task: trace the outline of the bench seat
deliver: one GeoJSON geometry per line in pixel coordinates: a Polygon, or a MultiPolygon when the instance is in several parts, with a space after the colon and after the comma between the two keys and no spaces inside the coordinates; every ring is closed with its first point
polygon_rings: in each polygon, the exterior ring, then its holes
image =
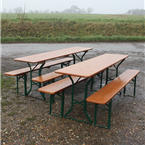
{"type": "Polygon", "coordinates": [[[50,72],[50,73],[40,76],[33,78],[32,77],[32,81],[40,83],[43,83],[54,79],[60,77],[64,75],[53,72],[50,72]]]}
{"type": "MultiPolygon", "coordinates": [[[[86,99],[86,101],[91,103],[104,105],[108,103],[109,101],[109,105],[110,111],[111,111],[111,102],[112,98],[122,90],[129,82],[135,78],[134,85],[134,97],[135,95],[135,91],[136,77],[139,73],[141,71],[137,70],[133,70],[129,69],[127,70],[119,76],[112,81],[96,92],[86,99]]],[[[110,126],[108,123],[108,128],[110,128],[110,126]]],[[[96,108],[97,106],[96,104],[95,111],[96,113],[96,108]]],[[[109,117],[111,117],[111,113],[110,115],[109,117]]],[[[96,121],[93,122],[96,123],[96,121]]],[[[108,112],[110,113],[112,112],[110,112],[108,112]]],[[[94,125],[96,125],[95,123],[94,125]]]]}
{"type": "MultiPolygon", "coordinates": [[[[53,83],[43,87],[39,88],[38,91],[49,94],[55,94],[71,86],[72,84],[72,83],[69,77],[65,78],[53,83]]],[[[75,84],[75,81],[76,83],[79,78],[79,77],[72,76],[72,78],[75,84]]],[[[86,78],[81,78],[78,82],[82,81],[86,78]]]]}

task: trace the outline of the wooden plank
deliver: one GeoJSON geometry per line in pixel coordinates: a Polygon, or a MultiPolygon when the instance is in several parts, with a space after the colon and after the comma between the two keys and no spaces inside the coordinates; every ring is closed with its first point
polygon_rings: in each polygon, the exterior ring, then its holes
{"type": "MultiPolygon", "coordinates": [[[[72,85],[72,83],[69,77],[68,77],[64,79],[63,79],[48,85],[38,89],[38,91],[45,93],[52,94],[54,94],[67,88],[72,85]]],[[[72,78],[75,83],[78,79],[78,77],[72,77],[72,78]]],[[[81,78],[79,81],[79,82],[84,80],[86,78],[81,78]]]]}
{"type": "Polygon", "coordinates": [[[103,104],[103,105],[108,103],[112,98],[126,86],[135,76],[137,76],[140,71],[138,70],[133,70],[129,69],[127,70],[119,76],[112,81],[96,92],[86,99],[87,102],[89,102],[97,104],[103,104]]]}
{"type": "Polygon", "coordinates": [[[41,83],[54,79],[60,77],[64,75],[56,73],[55,72],[51,72],[51,73],[46,74],[38,77],[32,78],[32,82],[33,81],[41,83]]]}

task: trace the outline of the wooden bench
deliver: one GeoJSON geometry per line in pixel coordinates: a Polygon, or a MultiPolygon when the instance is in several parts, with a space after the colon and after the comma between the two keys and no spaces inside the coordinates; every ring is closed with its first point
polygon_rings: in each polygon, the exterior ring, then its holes
{"type": "MultiPolygon", "coordinates": [[[[38,91],[42,92],[43,94],[45,93],[50,94],[50,108],[49,113],[51,116],[52,104],[54,100],[54,95],[57,94],[61,97],[61,115],[58,117],[63,117],[64,105],[64,90],[69,87],[72,86],[72,83],[69,77],[65,78],[50,84],[45,86],[38,89],[38,91]]],[[[85,78],[81,78],[81,79],[78,77],[72,76],[72,81],[73,79],[74,83],[77,83],[82,81],[86,79],[85,78]]],[[[52,115],[59,116],[55,114],[54,114],[52,115]]]]}
{"type": "MultiPolygon", "coordinates": [[[[30,68],[29,67],[25,67],[27,68],[24,68],[8,72],[5,73],[5,75],[14,76],[16,76],[17,82],[17,94],[19,93],[18,88],[18,82],[21,78],[24,79],[24,86],[26,86],[26,82],[27,78],[26,74],[30,72],[30,68]]],[[[74,59],[72,58],[64,58],[60,59],[53,61],[45,63],[46,64],[42,67],[45,68],[50,68],[52,66],[56,65],[61,64],[61,69],[63,66],[64,65],[69,65],[69,63],[74,59]]],[[[39,70],[39,69],[41,65],[41,64],[37,65],[36,67],[34,66],[30,67],[33,69],[34,68],[33,72],[34,71],[39,70]]],[[[27,89],[25,88],[24,88],[25,90],[27,89]]]]}
{"type": "MultiPolygon", "coordinates": [[[[133,80],[134,84],[134,98],[135,96],[136,82],[136,78],[140,71],[138,70],[133,70],[129,69],[127,70],[119,76],[109,83],[96,92],[86,99],[87,102],[94,103],[95,105],[94,123],[95,127],[96,125],[97,111],[97,107],[100,108],[96,105],[100,104],[103,105],[107,105],[109,107],[108,112],[108,123],[107,127],[98,125],[96,126],[104,127],[109,129],[110,128],[111,116],[111,110],[112,102],[112,98],[117,94],[132,80],[133,80]],[[108,102],[109,104],[109,105],[107,104],[108,102]]],[[[125,89],[124,92],[125,94],[125,89]]]]}

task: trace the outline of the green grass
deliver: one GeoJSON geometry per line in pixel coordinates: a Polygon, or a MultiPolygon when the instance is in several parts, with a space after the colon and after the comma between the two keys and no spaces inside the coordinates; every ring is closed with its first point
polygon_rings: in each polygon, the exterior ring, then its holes
{"type": "Polygon", "coordinates": [[[2,73],[1,76],[1,89],[8,89],[14,85],[15,85],[15,79],[12,77],[3,75],[2,73]]]}
{"type": "Polygon", "coordinates": [[[1,104],[2,108],[4,106],[8,106],[12,104],[12,103],[13,102],[9,101],[5,100],[7,101],[2,101],[1,104]]]}
{"type": "Polygon", "coordinates": [[[11,112],[6,115],[10,116],[13,116],[17,114],[16,112],[11,112]]]}
{"type": "Polygon", "coordinates": [[[16,37],[2,37],[1,40],[2,43],[61,43],[78,42],[105,42],[103,41],[108,42],[129,42],[138,41],[143,42],[145,41],[145,37],[139,36],[94,36],[78,37],[74,37],[67,36],[63,37],[49,37],[51,38],[43,37],[38,38],[34,37],[30,37],[24,38],[18,37],[20,38],[16,37]]]}
{"type": "Polygon", "coordinates": [[[26,123],[26,121],[21,121],[20,123],[21,125],[25,125],[26,123]]]}
{"type": "Polygon", "coordinates": [[[144,41],[145,33],[144,24],[145,20],[143,16],[116,15],[108,15],[86,14],[27,14],[27,18],[25,20],[21,20],[17,19],[17,14],[2,14],[1,27],[2,30],[1,35],[1,42],[4,43],[41,43],[50,43],[75,42],[97,42],[102,41],[100,42],[125,41],[144,41]]]}
{"type": "Polygon", "coordinates": [[[32,121],[36,119],[36,117],[34,116],[30,118],[25,118],[29,121],[32,121]]]}
{"type": "MultiPolygon", "coordinates": [[[[124,19],[135,20],[139,20],[144,19],[144,16],[138,15],[118,15],[102,14],[63,14],[59,13],[61,14],[57,14],[53,13],[55,14],[47,13],[49,14],[45,13],[26,13],[26,18],[29,19],[48,19],[52,18],[61,19],[100,19],[98,18],[105,19],[116,19],[120,20],[124,19]]],[[[15,13],[2,13],[1,16],[2,19],[17,19],[17,14],[15,13]]]]}

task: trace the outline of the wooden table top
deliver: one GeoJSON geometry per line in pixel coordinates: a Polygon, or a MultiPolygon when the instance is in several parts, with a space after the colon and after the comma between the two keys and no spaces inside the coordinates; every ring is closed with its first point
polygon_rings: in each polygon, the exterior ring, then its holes
{"type": "Polygon", "coordinates": [[[57,73],[68,75],[81,77],[85,77],[88,78],[95,75],[100,72],[106,69],[114,64],[115,64],[128,57],[128,55],[116,54],[105,54],[98,56],[84,61],[61,69],[54,71],[57,73]]]}
{"type": "Polygon", "coordinates": [[[32,55],[19,58],[16,58],[13,60],[18,61],[25,62],[34,63],[38,63],[53,59],[61,57],[63,57],[77,53],[84,52],[92,49],[94,48],[79,47],[69,47],[71,48],[67,48],[53,51],[43,53],[32,55]]]}

